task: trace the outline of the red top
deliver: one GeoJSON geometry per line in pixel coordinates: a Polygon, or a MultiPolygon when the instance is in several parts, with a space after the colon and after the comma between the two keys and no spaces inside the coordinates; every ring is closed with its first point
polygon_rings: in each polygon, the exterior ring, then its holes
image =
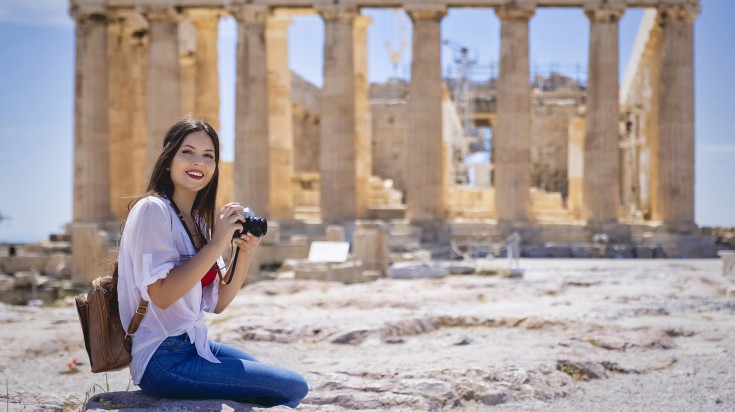
{"type": "Polygon", "coordinates": [[[215,263],[204,276],[201,280],[202,287],[204,287],[212,283],[216,278],[219,271],[219,269],[216,263],[215,263]]]}

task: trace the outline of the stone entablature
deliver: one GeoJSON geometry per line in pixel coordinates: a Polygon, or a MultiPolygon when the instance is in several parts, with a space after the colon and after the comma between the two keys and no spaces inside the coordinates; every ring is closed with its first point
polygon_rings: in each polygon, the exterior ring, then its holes
{"type": "MultiPolygon", "coordinates": [[[[518,4],[539,7],[556,7],[585,8],[613,4],[629,8],[642,8],[664,6],[692,5],[697,4],[696,0],[561,0],[429,0],[404,0],[400,1],[392,0],[179,0],[174,3],[182,7],[226,7],[236,5],[261,5],[271,7],[296,8],[306,8],[337,5],[359,7],[384,8],[428,6],[491,8],[513,4],[518,4]]],[[[74,0],[75,4],[82,6],[128,7],[151,6],[170,6],[174,2],[167,0],[74,0]]]]}

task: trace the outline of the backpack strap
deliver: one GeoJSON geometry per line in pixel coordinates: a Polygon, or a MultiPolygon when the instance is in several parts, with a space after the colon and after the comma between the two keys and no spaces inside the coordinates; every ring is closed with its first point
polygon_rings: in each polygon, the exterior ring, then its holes
{"type": "Polygon", "coordinates": [[[125,338],[131,337],[134,335],[147,312],[148,302],[142,299],[141,299],[140,303],[135,312],[126,333],[125,338]]]}

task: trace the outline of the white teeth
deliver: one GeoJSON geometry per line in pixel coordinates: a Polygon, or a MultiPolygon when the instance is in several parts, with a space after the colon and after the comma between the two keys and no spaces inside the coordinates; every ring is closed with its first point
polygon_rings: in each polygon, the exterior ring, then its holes
{"type": "Polygon", "coordinates": [[[195,171],[188,171],[190,172],[186,172],[190,175],[199,177],[203,177],[203,173],[195,171]]]}

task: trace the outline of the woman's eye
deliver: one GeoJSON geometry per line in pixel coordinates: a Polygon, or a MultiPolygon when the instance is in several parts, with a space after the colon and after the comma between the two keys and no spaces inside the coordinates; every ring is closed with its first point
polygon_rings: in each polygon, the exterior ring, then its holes
{"type": "Polygon", "coordinates": [[[209,159],[214,159],[214,156],[210,154],[205,155],[205,157],[209,159]]]}

